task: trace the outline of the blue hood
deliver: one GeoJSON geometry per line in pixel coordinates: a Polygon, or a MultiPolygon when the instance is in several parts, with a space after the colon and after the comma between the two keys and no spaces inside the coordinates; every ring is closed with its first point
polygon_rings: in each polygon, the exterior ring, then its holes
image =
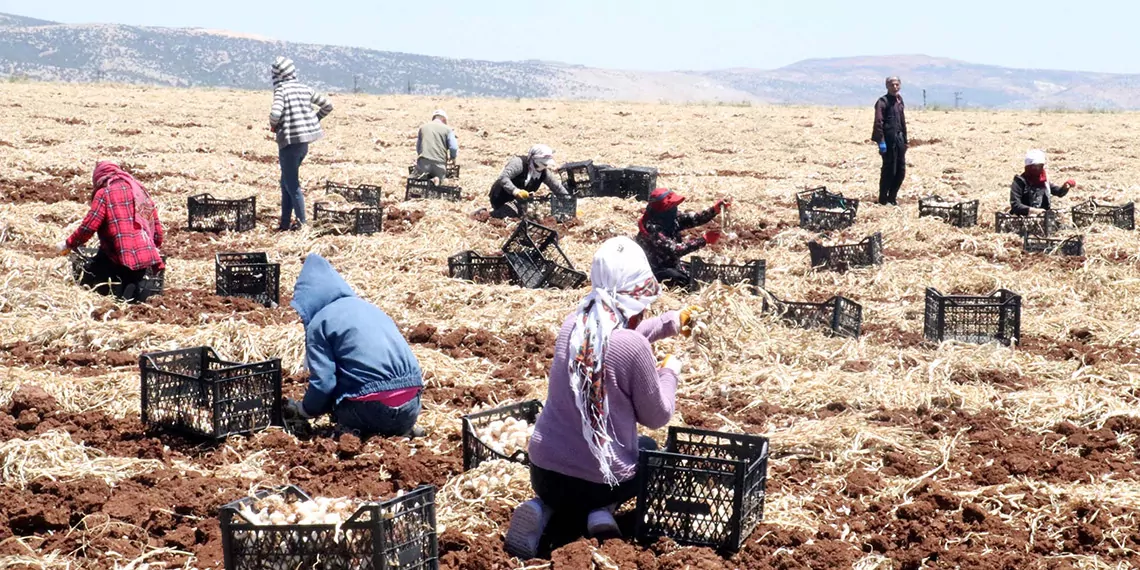
{"type": "Polygon", "coordinates": [[[325,307],[339,299],[356,296],[354,291],[325,258],[317,254],[310,254],[306,258],[295,286],[291,306],[296,310],[305,326],[325,307]]]}

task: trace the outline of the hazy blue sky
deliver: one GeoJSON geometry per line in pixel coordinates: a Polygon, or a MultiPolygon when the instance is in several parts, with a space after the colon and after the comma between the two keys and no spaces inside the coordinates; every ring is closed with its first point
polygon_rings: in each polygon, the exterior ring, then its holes
{"type": "Polygon", "coordinates": [[[0,11],[68,23],[108,22],[156,26],[220,28],[295,42],[325,43],[442,56],[497,60],[540,59],[611,68],[653,70],[743,67],[774,68],[807,58],[915,53],[1007,66],[1133,73],[1140,73],[1140,39],[1135,23],[1140,17],[1140,1],[1035,1],[977,0],[906,2],[843,0],[795,0],[782,2],[715,0],[685,2],[670,0],[575,0],[560,2],[524,2],[500,0],[355,1],[148,0],[144,1],[0,0],[0,11]]]}

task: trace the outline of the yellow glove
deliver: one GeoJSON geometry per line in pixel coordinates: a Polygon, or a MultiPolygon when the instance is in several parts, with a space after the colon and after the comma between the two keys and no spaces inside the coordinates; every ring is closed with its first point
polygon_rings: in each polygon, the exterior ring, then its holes
{"type": "Polygon", "coordinates": [[[679,314],[679,318],[680,330],[683,336],[688,337],[692,334],[692,328],[691,326],[694,314],[698,315],[704,312],[700,306],[692,305],[681,310],[679,314]]]}
{"type": "Polygon", "coordinates": [[[675,374],[680,375],[682,367],[680,359],[671,354],[669,354],[660,365],[659,368],[672,370],[675,374]]]}
{"type": "Polygon", "coordinates": [[[685,327],[689,325],[693,313],[695,312],[699,314],[703,311],[700,306],[692,305],[685,308],[680,311],[679,319],[681,327],[685,327]]]}
{"type": "Polygon", "coordinates": [[[514,193],[516,198],[523,200],[529,199],[530,195],[529,191],[523,190],[519,190],[514,193]]]}

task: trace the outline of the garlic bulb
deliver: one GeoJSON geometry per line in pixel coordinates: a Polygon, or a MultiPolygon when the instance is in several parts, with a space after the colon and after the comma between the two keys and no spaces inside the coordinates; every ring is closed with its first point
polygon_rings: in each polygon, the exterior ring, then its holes
{"type": "Polygon", "coordinates": [[[534,427],[525,421],[511,417],[501,420],[494,420],[483,427],[475,430],[480,441],[489,446],[496,452],[502,455],[510,456],[518,450],[526,450],[529,440],[533,433],[534,427]]]}

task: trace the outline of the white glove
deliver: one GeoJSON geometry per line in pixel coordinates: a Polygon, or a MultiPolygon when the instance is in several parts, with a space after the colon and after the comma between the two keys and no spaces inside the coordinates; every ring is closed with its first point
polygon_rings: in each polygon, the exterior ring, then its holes
{"type": "Polygon", "coordinates": [[[681,360],[673,355],[668,355],[662,363],[661,368],[672,370],[678,376],[681,374],[682,366],[681,360]]]}
{"type": "Polygon", "coordinates": [[[65,252],[69,249],[66,244],[66,241],[62,241],[64,242],[60,242],[57,246],[57,250],[61,253],[65,252]]]}

